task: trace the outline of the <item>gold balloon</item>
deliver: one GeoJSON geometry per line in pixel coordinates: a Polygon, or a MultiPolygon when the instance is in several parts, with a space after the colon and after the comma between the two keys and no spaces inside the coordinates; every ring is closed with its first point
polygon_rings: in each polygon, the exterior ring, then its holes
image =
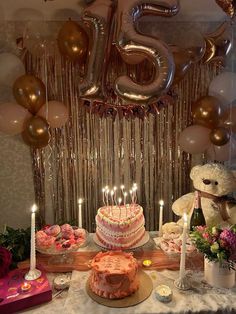
{"type": "Polygon", "coordinates": [[[232,47],[231,37],[230,30],[231,25],[227,22],[224,22],[213,32],[205,35],[206,47],[205,53],[203,57],[203,62],[207,63],[211,62],[215,62],[224,63],[225,59],[225,58],[229,53],[232,47]]]}
{"type": "Polygon", "coordinates": [[[192,107],[193,120],[195,124],[199,124],[207,127],[212,129],[218,126],[224,114],[224,109],[221,104],[221,103],[216,97],[210,96],[206,96],[202,97],[193,104],[192,107]]]}
{"type": "Polygon", "coordinates": [[[235,0],[215,0],[215,1],[228,16],[230,16],[230,18],[233,18],[235,16],[236,12],[236,4],[235,0]]]}
{"type": "Polygon", "coordinates": [[[84,29],[77,23],[73,21],[67,21],[62,27],[59,32],[58,37],[58,44],[59,50],[61,54],[67,57],[72,61],[77,61],[81,63],[85,60],[88,48],[88,36],[84,29]]]}
{"type": "Polygon", "coordinates": [[[230,139],[230,131],[223,127],[219,127],[217,128],[212,130],[209,136],[212,143],[213,144],[217,146],[222,146],[226,144],[227,144],[230,139]]]}
{"type": "Polygon", "coordinates": [[[48,145],[49,139],[49,126],[46,120],[40,117],[36,116],[34,116],[27,121],[25,125],[24,131],[22,133],[22,137],[24,141],[26,144],[35,148],[42,148],[48,145]]]}
{"type": "Polygon", "coordinates": [[[175,73],[173,81],[173,84],[176,84],[183,79],[186,74],[190,68],[190,67],[192,63],[190,54],[184,49],[180,48],[176,46],[171,46],[171,50],[173,55],[175,66],[175,73]]]}
{"type": "Polygon", "coordinates": [[[45,86],[42,81],[38,78],[32,75],[23,75],[16,80],[13,86],[13,93],[17,103],[29,110],[32,114],[36,114],[37,112],[46,101],[46,90],[45,86]]]}

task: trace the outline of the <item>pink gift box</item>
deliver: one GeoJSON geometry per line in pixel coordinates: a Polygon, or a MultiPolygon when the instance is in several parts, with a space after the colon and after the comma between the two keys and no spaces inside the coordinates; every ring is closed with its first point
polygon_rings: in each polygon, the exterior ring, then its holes
{"type": "Polygon", "coordinates": [[[24,279],[25,273],[29,270],[23,269],[15,269],[7,274],[4,278],[0,278],[0,314],[10,314],[30,307],[35,306],[48,301],[52,300],[52,290],[47,278],[45,272],[42,271],[41,277],[36,280],[28,281],[24,279]]]}

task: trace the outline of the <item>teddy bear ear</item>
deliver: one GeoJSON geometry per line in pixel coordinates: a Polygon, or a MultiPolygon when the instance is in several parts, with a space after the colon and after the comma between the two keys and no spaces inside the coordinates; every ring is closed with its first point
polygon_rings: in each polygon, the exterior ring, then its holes
{"type": "Polygon", "coordinates": [[[194,166],[191,170],[190,175],[191,180],[193,180],[197,177],[196,176],[200,170],[200,168],[203,166],[199,165],[194,166]]]}
{"type": "Polygon", "coordinates": [[[236,181],[236,170],[232,170],[232,173],[236,181]]]}

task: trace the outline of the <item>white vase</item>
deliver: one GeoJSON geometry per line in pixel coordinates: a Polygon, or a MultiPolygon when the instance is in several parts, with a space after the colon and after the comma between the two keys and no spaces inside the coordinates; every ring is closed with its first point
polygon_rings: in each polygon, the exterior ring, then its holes
{"type": "Polygon", "coordinates": [[[225,262],[222,263],[209,261],[206,257],[204,260],[204,277],[208,284],[214,287],[225,288],[232,288],[235,284],[235,271],[231,269],[228,268],[228,264],[225,262]]]}

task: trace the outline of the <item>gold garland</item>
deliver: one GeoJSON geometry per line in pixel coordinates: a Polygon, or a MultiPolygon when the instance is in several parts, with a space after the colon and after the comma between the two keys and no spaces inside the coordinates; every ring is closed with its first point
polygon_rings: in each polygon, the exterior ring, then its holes
{"type": "MultiPolygon", "coordinates": [[[[138,186],[138,201],[144,208],[147,230],[156,230],[158,226],[159,202],[162,198],[165,202],[164,221],[174,220],[174,215],[170,208],[173,201],[190,190],[190,183],[189,174],[191,166],[191,158],[188,154],[181,152],[178,143],[179,133],[191,123],[191,103],[202,95],[206,95],[209,83],[217,72],[217,65],[195,64],[176,88],[178,98],[173,106],[168,106],[161,110],[156,116],[150,115],[144,119],[119,119],[119,117],[102,119],[97,115],[87,111],[79,97],[78,89],[79,73],[83,71],[80,67],[64,60],[59,56],[47,59],[47,73],[45,73],[44,58],[38,59],[26,54],[26,66],[28,71],[43,79],[47,74],[48,99],[56,99],[63,102],[68,106],[70,113],[70,120],[63,129],[52,129],[49,147],[42,150],[32,152],[36,200],[39,205],[43,222],[52,206],[54,217],[54,222],[77,220],[78,198],[84,197],[83,209],[83,227],[90,231],[95,231],[95,217],[97,210],[102,204],[102,188],[106,185],[119,187],[122,183],[128,188],[135,181],[138,186]]],[[[117,73],[124,69],[116,59],[108,70],[109,80],[111,83],[117,73]]],[[[128,66],[128,71],[134,75],[137,68],[128,66]]],[[[139,67],[140,76],[145,75],[143,69],[147,66],[139,67]]]]}

